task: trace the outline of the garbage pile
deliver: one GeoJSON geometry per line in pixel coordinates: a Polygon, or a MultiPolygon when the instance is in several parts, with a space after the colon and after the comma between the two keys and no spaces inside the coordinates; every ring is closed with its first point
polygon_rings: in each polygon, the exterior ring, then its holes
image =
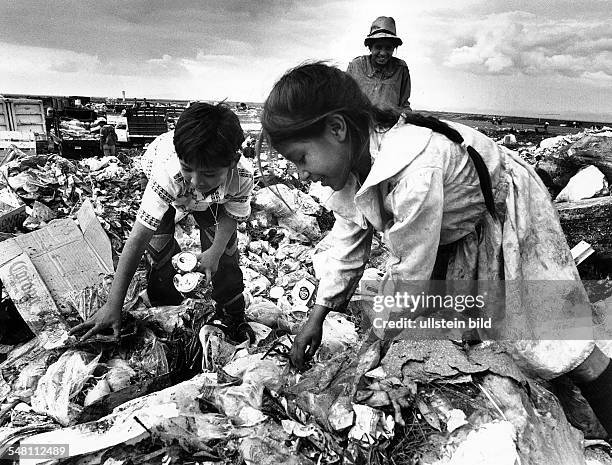
{"type": "Polygon", "coordinates": [[[75,139],[84,140],[99,140],[99,136],[90,131],[91,124],[77,119],[62,119],[59,124],[59,128],[62,139],[67,140],[75,139]]]}
{"type": "MultiPolygon", "coordinates": [[[[612,235],[612,224],[608,221],[612,211],[612,200],[609,187],[612,180],[612,129],[605,127],[600,129],[587,129],[574,134],[567,134],[544,138],[542,133],[519,131],[516,135],[516,142],[508,146],[514,150],[526,161],[531,164],[547,188],[559,213],[562,227],[583,280],[593,301],[604,299],[610,295],[607,284],[609,280],[612,261],[612,246],[608,238],[612,235]],[[595,281],[602,281],[603,288],[595,281]]],[[[490,136],[503,145],[505,136],[500,138],[501,131],[490,136]]]]}
{"type": "Polygon", "coordinates": [[[16,196],[28,205],[26,218],[23,227],[27,230],[34,230],[46,224],[53,219],[73,216],[85,199],[90,199],[94,205],[97,217],[113,242],[113,249],[117,252],[121,250],[133,223],[145,185],[146,185],[138,165],[137,149],[121,151],[117,157],[88,158],[81,160],[70,160],[54,154],[25,155],[16,148],[6,157],[1,170],[6,181],[0,195],[16,196]]]}
{"type": "MultiPolygon", "coordinates": [[[[569,424],[558,400],[542,381],[526,376],[500,347],[488,342],[467,348],[458,341],[382,341],[370,338],[355,314],[331,313],[326,319],[320,348],[307,371],[299,374],[289,363],[288,355],[294,336],[305,319],[317,287],[312,265],[315,246],[331,227],[321,199],[297,182],[291,167],[269,159],[263,173],[257,172],[252,217],[239,227],[239,245],[246,288],[247,316],[256,340],[238,345],[231,343],[214,323],[214,308],[208,288],[202,286],[177,306],[151,307],[140,297],[145,285],[145,269],[138,272],[127,294],[119,343],[101,335],[83,343],[73,338],[60,338],[51,345],[45,343],[44,328],[37,327],[27,340],[0,339],[0,432],[0,457],[14,457],[19,445],[48,445],[47,454],[16,463],[126,464],[171,463],[213,464],[469,464],[606,464],[607,443],[595,439],[585,442],[583,433],[569,424]]],[[[113,157],[68,161],[56,155],[29,157],[18,154],[2,167],[8,190],[26,204],[27,218],[15,241],[29,230],[45,235],[57,220],[78,217],[83,236],[89,241],[93,235],[84,225],[90,202],[100,224],[110,236],[115,254],[119,252],[132,225],[143,188],[134,151],[113,157]]],[[[96,283],[57,298],[51,280],[46,283],[63,322],[71,312],[82,320],[97,310],[108,296],[110,276],[102,274],[96,283]]],[[[176,236],[184,252],[199,249],[199,231],[189,216],[179,223],[176,236]]],[[[379,276],[388,254],[379,241],[375,241],[366,277],[371,280],[379,276]]],[[[3,298],[0,324],[15,325],[24,303],[3,298]]],[[[591,438],[601,433],[591,411],[591,438]]]]}
{"type": "MultiPolygon", "coordinates": [[[[560,135],[543,139],[537,146],[530,142],[523,143],[515,141],[510,146],[518,151],[523,158],[535,167],[536,171],[548,188],[553,199],[558,202],[572,202],[597,197],[610,196],[609,184],[612,180],[612,131],[609,127],[598,130],[588,129],[575,134],[560,135]]],[[[504,144],[506,135],[498,142],[504,144]]]]}

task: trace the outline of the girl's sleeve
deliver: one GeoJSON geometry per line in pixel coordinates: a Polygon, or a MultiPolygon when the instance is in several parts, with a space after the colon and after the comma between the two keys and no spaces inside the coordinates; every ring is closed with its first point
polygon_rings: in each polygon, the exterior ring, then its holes
{"type": "Polygon", "coordinates": [[[402,177],[387,199],[392,211],[394,221],[392,226],[385,233],[386,242],[393,254],[398,260],[389,270],[394,278],[407,281],[416,280],[429,280],[433,271],[440,239],[443,211],[443,173],[440,167],[421,167],[416,170],[412,170],[408,176],[402,177]]]}
{"type": "Polygon", "coordinates": [[[317,254],[313,260],[316,275],[319,280],[316,303],[332,309],[338,309],[344,307],[350,299],[362,275],[370,254],[371,245],[373,234],[373,228],[363,229],[358,225],[335,214],[336,219],[334,225],[328,236],[324,240],[329,248],[317,254]]]}

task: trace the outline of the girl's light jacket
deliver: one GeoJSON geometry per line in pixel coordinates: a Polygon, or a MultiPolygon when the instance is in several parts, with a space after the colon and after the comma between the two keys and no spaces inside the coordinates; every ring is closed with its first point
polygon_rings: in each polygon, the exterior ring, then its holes
{"type": "Polygon", "coordinates": [[[475,130],[460,124],[447,122],[464,136],[464,144],[460,145],[429,129],[401,123],[384,134],[372,133],[370,146],[374,160],[370,174],[361,187],[353,174],[341,192],[330,192],[325,204],[336,216],[335,225],[315,258],[315,270],[320,281],[316,303],[336,309],[349,300],[362,274],[369,255],[374,230],[382,232],[385,243],[393,256],[383,281],[385,295],[403,289],[422,289],[412,284],[430,280],[439,245],[454,244],[446,276],[446,280],[473,280],[478,290],[504,300],[501,307],[493,305],[482,311],[494,312],[495,336],[522,362],[542,376],[550,378],[573,369],[589,355],[594,346],[589,303],[547,190],[533,169],[516,154],[475,130]],[[475,148],[486,163],[492,183],[497,215],[495,219],[487,212],[476,169],[466,150],[466,144],[475,148]]]}

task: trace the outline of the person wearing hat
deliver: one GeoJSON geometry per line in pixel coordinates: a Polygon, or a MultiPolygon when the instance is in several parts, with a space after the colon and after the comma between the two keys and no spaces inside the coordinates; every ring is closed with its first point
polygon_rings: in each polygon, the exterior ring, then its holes
{"type": "Polygon", "coordinates": [[[355,79],[361,89],[369,98],[374,105],[383,108],[392,108],[401,112],[406,111],[411,111],[409,101],[411,90],[411,82],[409,70],[405,62],[393,56],[395,49],[403,42],[396,34],[396,28],[395,21],[392,17],[380,16],[371,25],[370,32],[364,41],[364,45],[369,48],[371,54],[358,57],[352,60],[346,72],[355,79]]]}

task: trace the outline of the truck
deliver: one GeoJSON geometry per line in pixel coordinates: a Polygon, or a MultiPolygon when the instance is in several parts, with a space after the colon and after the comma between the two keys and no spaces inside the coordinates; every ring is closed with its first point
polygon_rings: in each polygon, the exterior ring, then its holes
{"type": "Polygon", "coordinates": [[[167,106],[142,106],[126,109],[127,133],[128,142],[133,143],[146,143],[151,141],[157,137],[173,128],[176,121],[185,108],[181,107],[167,106]]]}
{"type": "Polygon", "coordinates": [[[4,98],[0,95],[0,158],[2,160],[12,145],[27,153],[36,153],[37,148],[47,146],[47,132],[45,120],[45,115],[42,101],[37,99],[13,98],[4,98]]]}
{"type": "Polygon", "coordinates": [[[61,156],[72,159],[79,159],[87,157],[103,155],[98,134],[91,133],[90,128],[91,124],[96,120],[98,116],[96,112],[88,108],[72,106],[65,106],[63,109],[54,111],[53,116],[53,129],[49,134],[56,148],[61,156]]]}

